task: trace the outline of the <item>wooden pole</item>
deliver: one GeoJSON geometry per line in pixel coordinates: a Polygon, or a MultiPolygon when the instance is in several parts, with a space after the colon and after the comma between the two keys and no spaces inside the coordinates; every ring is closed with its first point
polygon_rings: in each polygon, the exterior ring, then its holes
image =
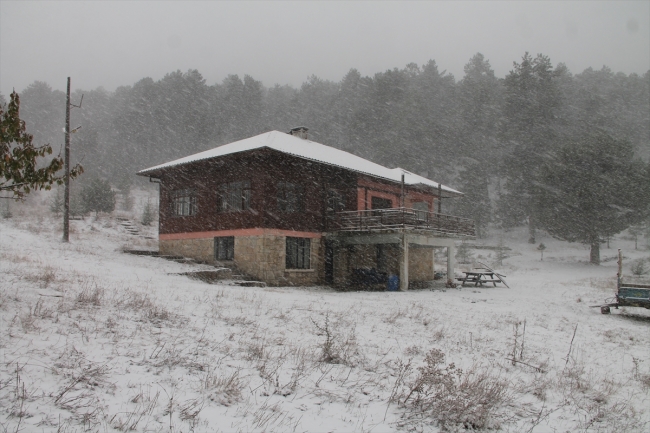
{"type": "Polygon", "coordinates": [[[71,84],[70,83],[70,77],[67,77],[67,84],[66,109],[65,140],[64,164],[65,172],[65,177],[64,182],[65,186],[64,191],[64,210],[63,233],[63,242],[69,242],[69,221],[70,199],[70,167],[69,163],[70,157],[70,91],[71,84]]]}
{"type": "Polygon", "coordinates": [[[622,252],[620,248],[618,250],[618,262],[617,283],[617,290],[620,288],[621,284],[623,268],[622,259],[622,252]]]}
{"type": "Polygon", "coordinates": [[[400,199],[401,203],[400,202],[400,207],[403,208],[405,207],[405,178],[404,173],[402,173],[401,178],[401,195],[400,199]]]}

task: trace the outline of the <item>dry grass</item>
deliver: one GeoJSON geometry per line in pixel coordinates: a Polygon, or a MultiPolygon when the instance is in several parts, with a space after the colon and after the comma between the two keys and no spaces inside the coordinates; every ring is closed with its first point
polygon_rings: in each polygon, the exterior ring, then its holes
{"type": "Polygon", "coordinates": [[[499,427],[499,421],[503,416],[503,408],[510,398],[509,391],[509,383],[499,374],[495,374],[492,369],[475,366],[466,371],[459,370],[453,363],[445,364],[445,354],[437,349],[433,349],[425,356],[425,364],[419,368],[415,379],[408,383],[399,400],[406,409],[406,420],[420,422],[428,420],[434,421],[444,430],[460,426],[470,430],[499,427]]]}
{"type": "Polygon", "coordinates": [[[207,371],[201,382],[203,389],[208,392],[207,399],[223,406],[230,406],[242,400],[242,394],[248,383],[240,377],[240,370],[236,370],[231,373],[222,373],[216,368],[207,371]]]}

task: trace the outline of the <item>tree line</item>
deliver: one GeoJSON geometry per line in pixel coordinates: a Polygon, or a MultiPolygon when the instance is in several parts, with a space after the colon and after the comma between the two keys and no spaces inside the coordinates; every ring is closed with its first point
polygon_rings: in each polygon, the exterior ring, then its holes
{"type": "MultiPolygon", "coordinates": [[[[480,52],[470,59],[460,80],[440,69],[433,59],[424,65],[410,64],[365,77],[352,68],[338,83],[311,76],[298,88],[276,85],[268,88],[250,76],[229,75],[222,82],[210,86],[197,70],[171,72],[156,82],[149,77],[111,92],[100,89],[74,92],[73,101],[84,95],[83,109],[73,111],[72,126],[84,126],[73,139],[73,153],[88,172],[117,183],[141,169],[274,129],[285,131],[298,124],[310,127],[310,138],[390,167],[399,166],[462,190],[466,197],[445,203],[445,211],[475,219],[481,237],[490,221],[506,228],[528,224],[531,242],[535,242],[535,230],[542,227],[557,236],[590,244],[594,250],[602,239],[648,218],[650,170],[644,161],[650,157],[650,70],[643,75],[616,73],[606,67],[572,74],[562,62],[554,66],[548,56],[524,54],[504,78],[497,78],[489,62],[480,52]]],[[[43,82],[35,82],[21,92],[21,113],[37,143],[62,143],[66,95],[43,82]]]]}

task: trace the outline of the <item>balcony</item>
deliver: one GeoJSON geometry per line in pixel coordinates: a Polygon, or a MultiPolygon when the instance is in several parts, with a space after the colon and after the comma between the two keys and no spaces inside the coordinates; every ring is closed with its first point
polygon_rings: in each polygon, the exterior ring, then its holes
{"type": "Polygon", "coordinates": [[[338,212],[328,217],[327,223],[328,231],[335,232],[366,232],[381,233],[403,231],[421,232],[441,237],[454,237],[458,238],[475,237],[475,226],[473,220],[465,218],[407,208],[393,208],[389,209],[338,212]]]}

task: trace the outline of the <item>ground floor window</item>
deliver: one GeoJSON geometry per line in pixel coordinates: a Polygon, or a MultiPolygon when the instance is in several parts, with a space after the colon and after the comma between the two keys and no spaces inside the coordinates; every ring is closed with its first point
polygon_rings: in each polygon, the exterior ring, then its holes
{"type": "Polygon", "coordinates": [[[286,269],[310,269],[310,255],[311,239],[306,238],[286,237],[286,269]]]}
{"type": "Polygon", "coordinates": [[[227,237],[214,237],[215,255],[215,259],[229,261],[234,259],[234,236],[229,236],[227,237]]]}

